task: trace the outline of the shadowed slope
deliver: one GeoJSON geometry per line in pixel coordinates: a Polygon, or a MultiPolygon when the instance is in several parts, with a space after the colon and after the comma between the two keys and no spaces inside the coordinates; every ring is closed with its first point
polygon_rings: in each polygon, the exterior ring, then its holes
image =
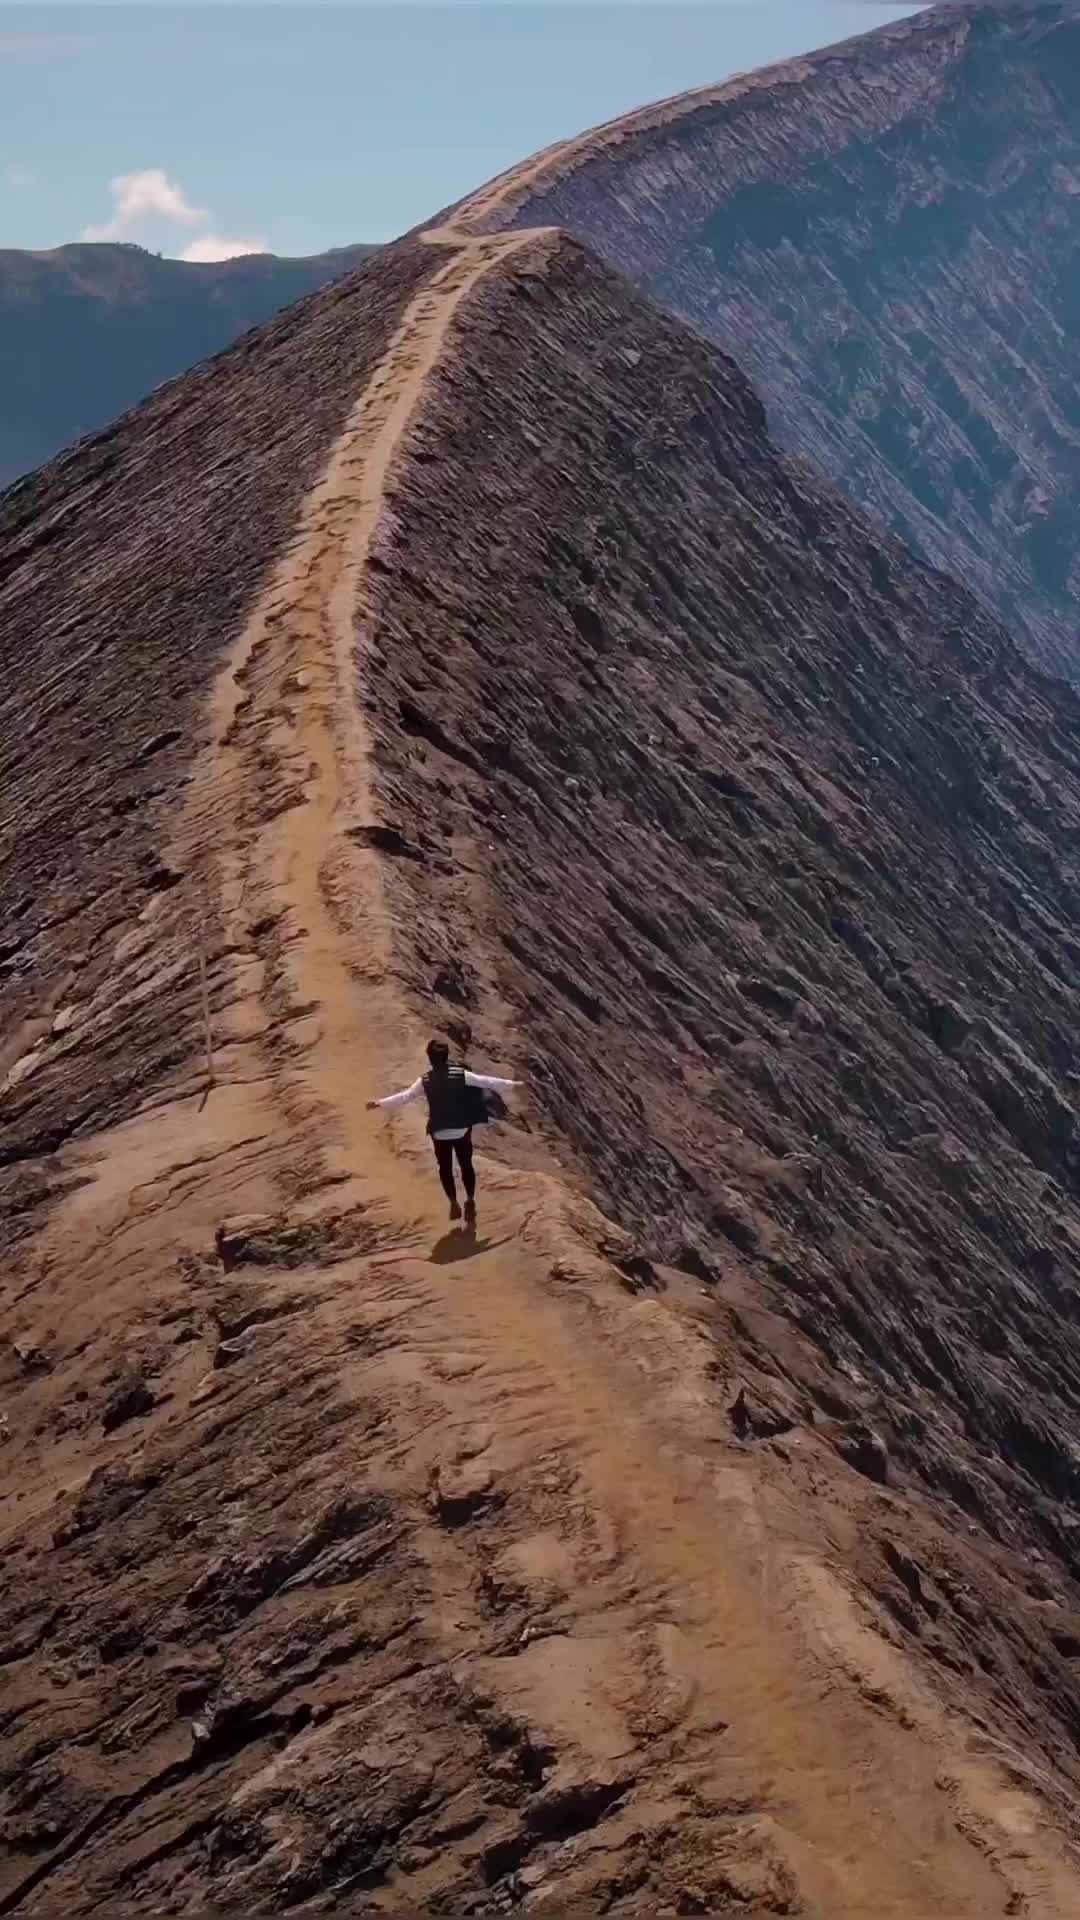
{"type": "Polygon", "coordinates": [[[552,222],[578,235],[658,301],[739,357],[766,402],[775,431],[933,561],[965,579],[1047,665],[1077,673],[1076,598],[1080,577],[1074,504],[1080,480],[1080,414],[1075,391],[1080,321],[1080,17],[1074,0],[1017,0],[1017,4],[940,8],[808,57],[643,110],[531,160],[501,181],[496,208],[481,189],[454,216],[479,226],[552,222]]]}
{"type": "Polygon", "coordinates": [[[378,577],[379,648],[371,657],[383,812],[419,857],[392,866],[395,926],[415,928],[410,979],[421,1000],[434,993],[450,1026],[492,1055],[521,1032],[549,1126],[644,1252],[704,1280],[720,1351],[755,1370],[767,1429],[795,1423],[819,1473],[835,1447],[857,1460],[867,1424],[887,1442],[897,1498],[838,1488],[835,1524],[911,1643],[922,1639],[947,1671],[991,1690],[1023,1741],[1073,1774],[1080,1701],[1069,1653],[1076,1584],[1078,1162],[1076,1033],[1080,708],[1073,693],[1027,671],[1007,638],[962,590],[872,539],[859,519],[770,448],[757,402],[739,373],[566,246],[545,281],[490,281],[473,307],[471,359],[448,370],[430,403],[378,577]],[[923,1572],[897,1573],[896,1542],[919,1538],[923,1572]]]}
{"type": "MultiPolygon", "coordinates": [[[[0,1913],[341,1907],[448,1912],[800,1911],[812,1920],[983,1920],[1024,1910],[1068,1920],[1080,1896],[1065,1850],[1068,1680],[1016,1756],[1018,1635],[1048,1671],[1053,1655],[1008,1583],[1016,1558],[949,1549],[909,1446],[894,1487],[858,1478],[884,1456],[851,1416],[877,1412],[880,1385],[849,1303],[864,1249],[849,1227],[853,1160],[839,1131],[789,1163],[788,1107],[843,1104],[845,1054],[858,1040],[891,1071],[913,1016],[853,990],[859,1030],[837,1025],[835,974],[783,949],[790,875],[774,873],[771,837],[807,870],[810,899],[866,906],[879,945],[929,913],[909,841],[939,873],[958,830],[934,853],[923,795],[949,730],[935,673],[1001,678],[1021,784],[1050,767],[1074,817],[1073,702],[1023,672],[1000,633],[777,459],[744,377],[556,233],[442,234],[396,251],[176,387],[7,503],[0,609],[24,648],[9,674],[3,740],[15,774],[6,843],[4,1378],[0,1913]],[[415,1117],[376,1122],[363,1102],[413,1071],[435,991],[505,1059],[531,1061],[532,1103],[483,1172],[478,1232],[451,1234],[415,1117]],[[871,779],[852,764],[902,685],[911,712],[882,774],[895,877],[875,891],[851,847],[871,779]],[[1000,1692],[978,1681],[968,1583],[999,1610],[1000,1692]],[[944,1710],[914,1645],[931,1608],[958,1682],[944,1710]],[[801,1300],[830,1282],[837,1329],[795,1328],[801,1300]],[[807,596],[804,631],[777,636],[792,579],[807,596]],[[199,959],[205,960],[215,1084],[205,1086],[199,959]],[[739,1057],[729,1011],[737,991],[756,1039],[739,1057]],[[588,1182],[628,1224],[596,1212],[588,1182]]],[[[920,1030],[910,1037],[910,1071],[928,1101],[942,1097],[920,1030]]],[[[1042,1576],[1063,1623],[1070,1579],[1065,1548],[1042,1576]]],[[[928,1389],[923,1422],[953,1423],[955,1401],[928,1389]]],[[[1027,883],[1042,916],[1067,875],[1027,883]]],[[[1019,1319],[1020,1278],[1007,1268],[1000,1302],[1019,1319]]],[[[951,1113],[971,1124],[963,1058],[951,1113]]]]}

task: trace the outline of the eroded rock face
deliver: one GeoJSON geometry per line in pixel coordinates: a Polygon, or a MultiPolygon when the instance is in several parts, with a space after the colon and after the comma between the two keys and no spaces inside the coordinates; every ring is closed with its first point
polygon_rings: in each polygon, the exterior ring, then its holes
{"type": "Polygon", "coordinates": [[[1062,672],[1080,673],[1076,596],[1080,581],[1075,503],[1080,477],[1080,17],[1074,0],[1018,0],[1014,5],[941,8],[809,58],[614,124],[538,173],[496,220],[557,224],[581,236],[653,297],[738,357],[766,402],[774,430],[928,558],[966,581],[1015,628],[1038,660],[1062,672]]]}
{"type": "Polygon", "coordinates": [[[382,805],[423,860],[384,857],[419,1004],[486,1055],[521,1060],[557,1151],[567,1142],[606,1210],[633,1230],[644,1253],[711,1289],[786,1418],[812,1410],[855,1477],[918,1489],[910,1525],[985,1544],[992,1645],[892,1598],[952,1671],[986,1672],[1069,1767],[1080,1699],[1074,1674],[1035,1623],[1028,1582],[1043,1555],[1056,1606],[1077,1590],[1080,1425],[1077,944],[1080,703],[1070,690],[1033,672],[970,595],[887,542],[768,442],[758,401],[738,370],[566,245],[548,278],[487,285],[472,320],[474,355],[446,369],[400,487],[397,531],[378,577],[379,645],[371,664],[382,805]]]}
{"type": "Polygon", "coordinates": [[[923,568],[776,449],[744,373],[568,239],[408,243],[181,384],[4,502],[0,573],[4,644],[0,1122],[0,1526],[0,1909],[14,1914],[380,1909],[396,1913],[801,1911],[811,1920],[1073,1917],[1078,1883],[1046,1829],[1074,1818],[1080,1721],[1074,1044],[1080,701],[1030,668],[970,594],[923,568]],[[450,1232],[422,1137],[367,1113],[435,1023],[529,1078],[510,1127],[484,1143],[479,1226],[450,1232]],[[974,1722],[1011,1768],[1009,1787],[963,1740],[974,1722]]]}

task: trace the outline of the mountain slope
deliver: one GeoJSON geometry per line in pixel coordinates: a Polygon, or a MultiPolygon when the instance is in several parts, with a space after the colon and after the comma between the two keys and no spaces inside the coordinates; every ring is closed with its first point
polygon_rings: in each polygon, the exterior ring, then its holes
{"type": "Polygon", "coordinates": [[[373,249],[355,246],[304,259],[246,256],[214,264],[197,264],[162,258],[127,244],[73,244],[47,252],[0,250],[0,361],[9,372],[0,409],[0,488],[33,469],[68,444],[126,410],[163,381],[185,371],[279,309],[354,268],[373,249]]]}
{"type": "Polygon", "coordinates": [[[3,1054],[0,1111],[4,1406],[0,1912],[270,1909],[599,1913],[728,1910],[846,1920],[1073,1915],[1077,1604],[1073,1502],[1076,1193],[1068,1157],[1080,736],[1077,697],[1026,668],[1002,629],[776,451],[743,373],[557,231],[480,235],[459,224],[397,247],[162,393],[0,502],[3,1054]],[[528,1077],[524,1108],[483,1161],[479,1232],[450,1232],[419,1125],[367,1115],[364,1100],[410,1077],[432,1020],[528,1077]]]}
{"type": "MultiPolygon", "coordinates": [[[[801,60],[650,108],[554,149],[504,182],[494,225],[554,222],[585,239],[648,293],[740,358],[765,400],[774,430],[934,563],[958,574],[1013,626],[1037,658],[1059,671],[1078,672],[1076,601],[1080,578],[1075,500],[1080,481],[1080,87],[1080,11],[1073,0],[1015,0],[1015,4],[939,8],[801,60]]],[[[466,204],[483,222],[483,195],[466,204]]]]}

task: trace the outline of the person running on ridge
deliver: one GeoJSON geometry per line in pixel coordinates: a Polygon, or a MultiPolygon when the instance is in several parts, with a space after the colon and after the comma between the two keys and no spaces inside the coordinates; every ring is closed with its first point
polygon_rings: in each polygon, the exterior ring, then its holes
{"type": "Polygon", "coordinates": [[[455,1220],[462,1216],[455,1185],[454,1160],[456,1154],[466,1198],[465,1217],[470,1222],[476,1219],[476,1175],[473,1161],[472,1128],[479,1116],[467,1090],[473,1088],[507,1091],[523,1084],[517,1080],[475,1073],[449,1063],[449,1046],[444,1042],[432,1039],[426,1050],[431,1070],[402,1091],[366,1103],[369,1111],[402,1107],[426,1094],[429,1113],[427,1130],[433,1145],[442,1187],[450,1202],[450,1219],[455,1220]]]}

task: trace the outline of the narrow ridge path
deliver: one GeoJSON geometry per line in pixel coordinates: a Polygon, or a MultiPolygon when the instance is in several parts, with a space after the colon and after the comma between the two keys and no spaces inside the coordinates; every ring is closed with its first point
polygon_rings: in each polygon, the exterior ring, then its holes
{"type": "MultiPolygon", "coordinates": [[[[573,1630],[492,1665],[496,1688],[595,1769],[619,1756],[628,1778],[657,1775],[689,1759],[717,1796],[738,1779],[786,1871],[821,1920],[960,1920],[1014,1911],[1033,1892],[1045,1917],[1072,1910],[1073,1880],[1014,1846],[992,1776],[966,1771],[963,1817],[940,1782],[941,1753],[930,1739],[877,1715],[831,1672],[825,1646],[813,1647],[800,1612],[796,1584],[762,1541],[741,1475],[710,1467],[700,1434],[680,1433],[655,1398],[678,1394],[676,1355],[666,1380],[645,1375],[613,1308],[609,1339],[587,1340],[579,1305],[567,1305],[548,1280],[553,1258],[573,1246],[559,1185],[521,1174],[486,1175],[480,1237],[466,1259],[445,1246],[441,1198],[425,1156],[400,1145],[410,1129],[371,1120],[363,1101],[414,1074],[418,1040],[393,988],[393,947],[374,856],[355,832],[369,820],[360,684],[368,634],[364,570],[393,522],[395,465],[408,457],[408,433],[468,298],[484,275],[524,256],[535,271],[559,236],[547,230],[474,237],[449,227],[424,236],[452,256],[410,305],[377,375],[354,407],[287,553],[244,632],[215,704],[217,738],[191,821],[219,849],[227,926],[238,946],[252,918],[275,923],[276,951],[257,991],[291,1022],[292,1048],[275,1066],[277,1105],[288,1115],[290,1150],[344,1201],[372,1209],[406,1258],[397,1269],[407,1336],[379,1366],[404,1395],[417,1388],[439,1400],[442,1418],[397,1447],[405,1488],[478,1450],[499,1479],[534,1489],[538,1456],[571,1469],[581,1518],[576,1545],[579,1617],[573,1630]],[[588,1544],[599,1529],[609,1543],[604,1554],[588,1544]]],[[[467,1653],[469,1592],[458,1580],[447,1651],[467,1653]]],[[[453,1585],[449,1564],[432,1572],[453,1585]]]]}
{"type": "MultiPolygon", "coordinates": [[[[58,1210],[41,1263],[82,1260],[70,1339],[107,1321],[109,1302],[212,1239],[224,1216],[261,1201],[299,1223],[352,1219],[367,1238],[357,1257],[290,1275],[304,1290],[289,1363],[335,1376],[341,1403],[377,1409],[363,1434],[358,1419],[335,1427],[335,1470],[389,1498],[426,1570],[426,1613],[408,1625],[418,1670],[439,1673],[443,1704],[482,1697],[554,1759],[542,1791],[573,1791],[592,1812],[553,1884],[561,1911],[601,1912],[621,1848],[672,1862],[672,1879],[753,1913],[802,1912],[811,1920],[1067,1920],[1080,1911],[1080,1886],[1031,1799],[974,1758],[913,1675],[861,1625],[853,1604],[824,1568],[795,1563],[771,1536],[706,1375],[708,1352],[662,1303],[628,1298],[594,1249],[615,1234],[559,1180],[485,1165],[477,1236],[453,1233],[413,1114],[388,1122],[365,1113],[365,1100],[413,1077],[421,1043],[396,982],[394,942],[371,827],[362,679],[372,634],[367,568],[392,551],[399,478],[429,389],[453,362],[470,297],[492,272],[540,274],[562,238],[551,229],[476,236],[445,227],[424,237],[448,256],[412,300],[377,371],[355,404],[215,688],[203,752],[171,850],[218,935],[213,964],[220,1075],[204,1109],[189,1099],[151,1106],[87,1152],[93,1173],[58,1210]],[[532,1608],[544,1628],[506,1645],[486,1597],[509,1557],[526,1589],[561,1596],[532,1608]],[[440,1524],[456,1508],[468,1524],[440,1524]]],[[[190,1737],[174,1726],[163,1732],[157,1773],[139,1751],[124,1789],[92,1821],[122,1834],[132,1882],[174,1785],[190,1825],[190,1737]]],[[[308,1777],[359,1724],[368,1701],[352,1696],[328,1724],[310,1726],[251,1779],[308,1777]]],[[[79,1835],[62,1858],[40,1860],[4,1899],[6,1911],[46,1897],[59,1904],[82,1870],[79,1835]]],[[[379,1889],[382,1902],[410,1912],[444,1892],[451,1844],[425,1867],[379,1889]]],[[[218,1388],[197,1363],[172,1409],[170,1435],[180,1450],[218,1388]]]]}

